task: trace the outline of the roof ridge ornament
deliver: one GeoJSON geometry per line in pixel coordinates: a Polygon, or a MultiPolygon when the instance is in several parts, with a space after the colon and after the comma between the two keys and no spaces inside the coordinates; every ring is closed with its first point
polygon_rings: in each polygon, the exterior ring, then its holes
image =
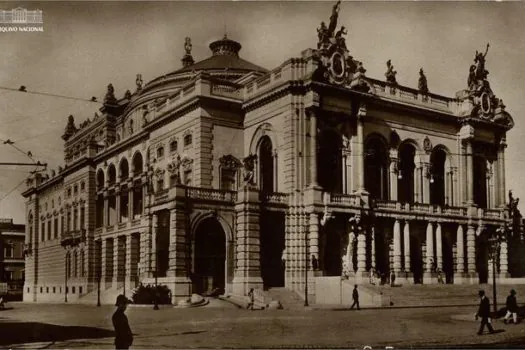
{"type": "Polygon", "coordinates": [[[493,93],[487,78],[489,73],[485,66],[488,52],[490,45],[488,42],[484,53],[476,51],[474,58],[474,63],[470,65],[467,83],[467,89],[460,91],[455,96],[462,101],[460,114],[465,117],[469,117],[493,122],[503,125],[509,129],[514,126],[514,121],[508,112],[506,112],[504,102],[493,93]]]}
{"type": "Polygon", "coordinates": [[[314,80],[318,80],[339,85],[349,85],[355,72],[356,72],[357,64],[350,55],[346,45],[346,41],[344,36],[348,33],[347,29],[344,25],[336,32],[341,1],[339,0],[333,5],[328,27],[323,20],[317,30],[318,39],[317,50],[314,54],[319,61],[318,69],[314,75],[314,80]]]}
{"type": "Polygon", "coordinates": [[[182,63],[183,67],[187,67],[192,65],[194,64],[194,60],[191,54],[192,47],[191,38],[189,37],[185,37],[184,47],[185,51],[185,54],[182,59],[182,63]]]}

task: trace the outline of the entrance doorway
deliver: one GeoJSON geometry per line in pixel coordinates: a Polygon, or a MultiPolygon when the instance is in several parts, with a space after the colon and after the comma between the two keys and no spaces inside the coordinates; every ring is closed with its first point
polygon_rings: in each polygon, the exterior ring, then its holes
{"type": "Polygon", "coordinates": [[[193,283],[195,292],[200,294],[218,288],[224,290],[225,286],[226,242],[226,236],[224,230],[216,218],[207,218],[201,222],[197,228],[195,236],[194,255],[194,278],[193,283]]]}
{"type": "Polygon", "coordinates": [[[262,212],[260,219],[260,232],[261,254],[261,273],[265,288],[276,287],[284,287],[284,278],[285,262],[282,258],[283,251],[285,248],[285,218],[284,213],[274,212],[262,212]]]}
{"type": "Polygon", "coordinates": [[[410,237],[410,256],[413,275],[415,285],[416,284],[423,284],[423,270],[422,247],[422,243],[419,235],[414,235],[410,237]]]}
{"type": "Polygon", "coordinates": [[[487,234],[488,233],[484,232],[482,234],[476,237],[476,243],[475,247],[476,253],[476,268],[478,273],[479,279],[479,283],[483,284],[487,283],[488,279],[488,264],[489,256],[487,234]]]}

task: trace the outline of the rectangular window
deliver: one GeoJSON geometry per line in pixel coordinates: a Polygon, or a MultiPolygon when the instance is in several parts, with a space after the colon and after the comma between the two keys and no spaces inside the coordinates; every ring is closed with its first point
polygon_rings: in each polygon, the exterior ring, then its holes
{"type": "Polygon", "coordinates": [[[159,191],[163,190],[164,186],[164,181],[163,179],[159,179],[157,182],[157,191],[159,191]]]}
{"type": "Polygon", "coordinates": [[[48,240],[51,240],[52,238],[51,221],[50,219],[47,223],[47,234],[48,240]]]}
{"type": "Polygon", "coordinates": [[[40,287],[40,292],[42,295],[43,291],[43,287],[40,287]]]}
{"type": "Polygon", "coordinates": [[[80,229],[85,229],[85,209],[83,206],[80,210],[80,229]]]}
{"type": "Polygon", "coordinates": [[[65,293],[67,294],[69,291],[69,287],[65,287],[65,293]]]}
{"type": "Polygon", "coordinates": [[[63,234],[65,230],[64,223],[64,217],[62,214],[61,219],[61,233],[63,234]]]}
{"type": "Polygon", "coordinates": [[[224,190],[236,190],[236,170],[234,169],[230,169],[224,168],[222,169],[221,170],[221,186],[220,188],[224,190]]]}
{"type": "Polygon", "coordinates": [[[72,294],[75,294],[75,286],[73,286],[72,289],[72,294]]]}
{"type": "Polygon", "coordinates": [[[46,287],[46,293],[49,293],[49,287],[46,287]]]}
{"type": "Polygon", "coordinates": [[[79,286],[79,293],[81,296],[82,292],[82,286],[79,286]]]}
{"type": "Polygon", "coordinates": [[[30,293],[30,288],[28,286],[27,291],[27,293],[30,293]]]}
{"type": "Polygon", "coordinates": [[[78,229],[77,223],[78,225],[78,212],[75,208],[73,211],[73,228],[71,229],[76,230],[78,229]]]}
{"type": "Polygon", "coordinates": [[[55,218],[54,221],[54,238],[57,239],[58,237],[58,218],[55,218]]]}
{"type": "Polygon", "coordinates": [[[46,223],[42,222],[41,227],[41,241],[43,242],[45,239],[45,224],[46,223]]]}
{"type": "Polygon", "coordinates": [[[56,287],[53,287],[53,294],[57,293],[56,292],[56,287]]]}
{"type": "Polygon", "coordinates": [[[4,248],[4,257],[7,258],[12,258],[14,255],[14,248],[12,244],[7,243],[4,248]]]}

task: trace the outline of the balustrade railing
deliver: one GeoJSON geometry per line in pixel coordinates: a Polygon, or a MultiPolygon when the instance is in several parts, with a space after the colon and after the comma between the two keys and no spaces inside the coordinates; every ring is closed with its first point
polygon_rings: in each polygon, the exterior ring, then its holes
{"type": "Polygon", "coordinates": [[[352,206],[360,204],[359,200],[359,196],[351,194],[332,194],[331,193],[330,198],[331,203],[346,205],[352,205],[352,206]]]}
{"type": "Polygon", "coordinates": [[[191,187],[187,187],[186,192],[186,197],[188,198],[204,200],[219,201],[231,202],[235,202],[237,198],[237,193],[233,191],[223,190],[208,189],[204,188],[191,187]]]}
{"type": "Polygon", "coordinates": [[[279,204],[287,204],[288,202],[288,195],[285,193],[281,193],[278,192],[274,193],[261,193],[261,200],[268,203],[279,204]]]}

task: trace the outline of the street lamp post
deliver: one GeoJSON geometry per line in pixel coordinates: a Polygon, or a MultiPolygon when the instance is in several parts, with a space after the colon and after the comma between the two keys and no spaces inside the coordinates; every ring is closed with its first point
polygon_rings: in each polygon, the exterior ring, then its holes
{"type": "Polygon", "coordinates": [[[308,244],[308,226],[305,222],[304,228],[305,236],[305,297],[304,306],[307,307],[309,306],[308,299],[308,271],[309,267],[308,244]]]}
{"type": "Polygon", "coordinates": [[[98,270],[97,283],[97,307],[99,307],[101,306],[100,295],[101,277],[101,273],[100,270],[98,270]]]}
{"type": "Polygon", "coordinates": [[[69,269],[68,262],[68,253],[66,253],[65,258],[65,293],[65,297],[64,301],[67,303],[68,301],[68,297],[67,299],[68,293],[68,287],[67,283],[68,279],[68,267],[69,269]]]}
{"type": "Polygon", "coordinates": [[[155,257],[155,284],[154,301],[154,305],[153,309],[155,310],[159,310],[158,301],[158,251],[156,246],[155,257]]]}

